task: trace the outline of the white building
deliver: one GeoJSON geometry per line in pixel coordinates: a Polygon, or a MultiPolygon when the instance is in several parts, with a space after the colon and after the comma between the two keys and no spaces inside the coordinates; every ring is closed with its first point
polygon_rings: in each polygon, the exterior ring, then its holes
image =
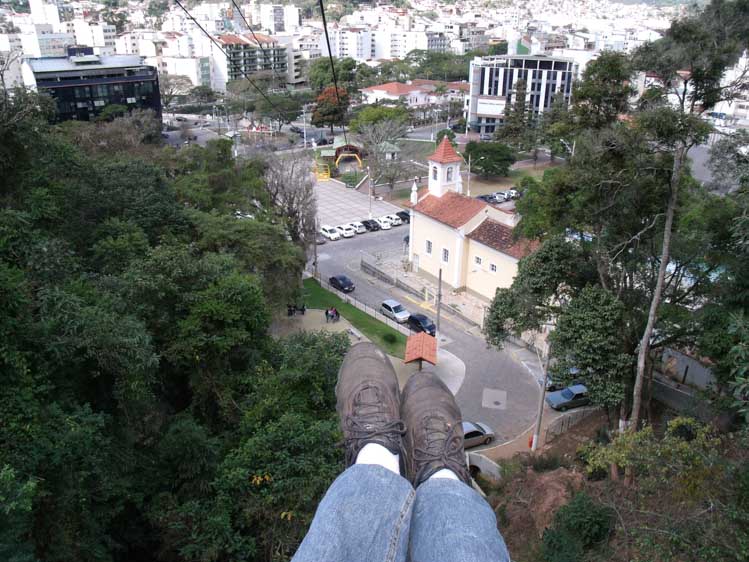
{"type": "Polygon", "coordinates": [[[105,23],[90,23],[82,19],[75,19],[71,21],[62,22],[61,26],[67,33],[75,35],[75,44],[93,47],[96,54],[106,56],[113,55],[116,51],[116,30],[115,26],[105,23]]]}
{"type": "Polygon", "coordinates": [[[561,95],[569,103],[573,82],[578,72],[577,65],[573,60],[545,56],[523,55],[506,55],[489,57],[477,57],[471,62],[469,75],[470,91],[470,100],[468,106],[468,125],[473,132],[494,134],[497,126],[502,123],[505,112],[505,105],[512,104],[517,81],[523,79],[526,83],[526,100],[528,111],[538,115],[549,109],[557,97],[561,95]]]}
{"type": "Polygon", "coordinates": [[[262,28],[272,34],[287,32],[293,32],[301,26],[301,12],[299,8],[292,5],[260,4],[257,10],[258,22],[262,28]]]}
{"type": "Polygon", "coordinates": [[[35,33],[22,33],[20,37],[24,55],[35,58],[46,57],[67,56],[67,47],[76,44],[75,35],[67,33],[56,33],[51,30],[51,26],[45,26],[39,25],[39,30],[35,33]]]}
{"type": "Polygon", "coordinates": [[[43,0],[29,0],[29,4],[32,20],[34,24],[47,24],[52,25],[56,30],[60,24],[59,10],[55,3],[48,3],[43,0]]]}

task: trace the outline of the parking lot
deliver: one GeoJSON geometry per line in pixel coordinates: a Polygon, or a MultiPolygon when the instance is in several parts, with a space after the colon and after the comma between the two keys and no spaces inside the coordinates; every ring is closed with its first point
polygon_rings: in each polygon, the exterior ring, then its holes
{"type": "MultiPolygon", "coordinates": [[[[353,189],[347,188],[334,181],[323,181],[317,183],[316,189],[318,213],[320,225],[334,226],[355,221],[361,221],[369,217],[369,204],[367,195],[360,193],[353,189]]],[[[376,218],[383,215],[397,212],[403,209],[387,202],[373,200],[371,204],[372,217],[376,218]]]]}

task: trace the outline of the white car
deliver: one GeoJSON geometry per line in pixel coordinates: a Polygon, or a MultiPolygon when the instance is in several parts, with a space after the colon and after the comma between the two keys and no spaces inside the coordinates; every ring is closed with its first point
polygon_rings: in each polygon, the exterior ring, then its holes
{"type": "Polygon", "coordinates": [[[355,236],[356,231],[351,225],[347,224],[343,224],[336,227],[340,235],[345,238],[350,238],[355,236]]]}
{"type": "Polygon", "coordinates": [[[376,223],[380,226],[381,230],[388,230],[392,228],[392,223],[388,219],[384,217],[382,217],[374,219],[376,223]]]}
{"type": "Polygon", "coordinates": [[[392,226],[398,226],[402,225],[402,222],[401,218],[394,214],[389,214],[382,217],[390,221],[392,226]]]}
{"type": "Polygon", "coordinates": [[[399,323],[407,322],[410,316],[410,312],[405,309],[399,302],[391,299],[383,301],[380,309],[381,313],[386,316],[399,323]]]}
{"type": "Polygon", "coordinates": [[[354,229],[357,234],[362,234],[367,232],[367,230],[363,223],[356,221],[348,224],[354,229]]]}
{"type": "Polygon", "coordinates": [[[511,189],[507,192],[512,199],[517,199],[521,197],[521,195],[519,191],[515,189],[511,189]]]}
{"type": "Polygon", "coordinates": [[[334,227],[323,225],[320,229],[320,234],[326,238],[332,241],[339,240],[341,236],[338,230],[334,227]]]}

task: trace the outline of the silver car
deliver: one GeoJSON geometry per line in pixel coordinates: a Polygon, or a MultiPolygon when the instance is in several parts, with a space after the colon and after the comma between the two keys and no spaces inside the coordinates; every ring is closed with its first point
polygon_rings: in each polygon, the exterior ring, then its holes
{"type": "Polygon", "coordinates": [[[483,445],[487,445],[494,440],[495,436],[492,430],[485,424],[478,422],[463,421],[462,426],[464,434],[464,446],[466,449],[477,446],[483,445]]]}
{"type": "Polygon", "coordinates": [[[381,312],[386,316],[399,323],[403,323],[407,322],[410,316],[410,312],[403,307],[403,305],[397,301],[390,299],[388,299],[381,304],[381,312]]]}

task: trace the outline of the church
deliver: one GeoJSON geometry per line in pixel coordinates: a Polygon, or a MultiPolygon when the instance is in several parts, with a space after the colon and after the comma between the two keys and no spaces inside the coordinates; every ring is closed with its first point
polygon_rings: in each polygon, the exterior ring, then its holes
{"type": "Polygon", "coordinates": [[[519,259],[528,255],[539,246],[537,242],[522,239],[514,240],[513,230],[520,218],[511,204],[507,209],[464,195],[461,174],[462,158],[455,150],[446,136],[428,160],[429,167],[428,188],[417,191],[416,184],[412,187],[410,207],[409,261],[414,272],[436,279],[441,268],[443,284],[454,290],[464,290],[488,300],[492,300],[498,287],[509,287],[517,273],[519,259]]]}

